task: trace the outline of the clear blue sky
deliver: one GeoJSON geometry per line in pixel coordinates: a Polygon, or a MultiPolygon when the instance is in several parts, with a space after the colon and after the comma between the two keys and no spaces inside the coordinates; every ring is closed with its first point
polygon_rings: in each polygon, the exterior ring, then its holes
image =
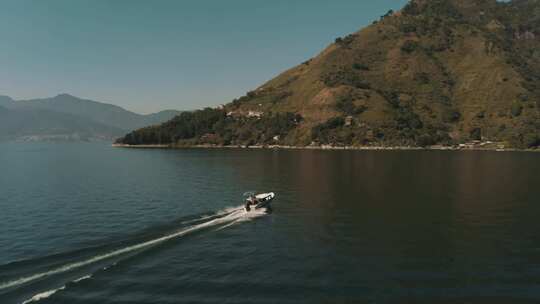
{"type": "Polygon", "coordinates": [[[67,93],[86,98],[112,103],[140,113],[147,113],[170,108],[184,110],[226,103],[263,83],[283,71],[315,55],[336,38],[355,31],[373,21],[390,9],[400,9],[407,0],[381,0],[375,1],[351,0],[153,0],[2,0],[0,7],[0,94],[19,99],[54,96],[60,93],[67,93]]]}

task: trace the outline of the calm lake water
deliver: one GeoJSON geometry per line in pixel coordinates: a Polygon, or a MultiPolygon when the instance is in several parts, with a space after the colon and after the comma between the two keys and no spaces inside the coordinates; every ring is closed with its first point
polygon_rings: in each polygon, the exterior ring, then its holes
{"type": "Polygon", "coordinates": [[[540,153],[412,151],[367,152],[355,151],[165,150],[140,150],[116,149],[104,144],[2,143],[0,150],[0,303],[197,303],[536,303],[540,301],[540,153]],[[273,213],[247,216],[240,209],[242,193],[249,190],[277,192],[273,213]]]}

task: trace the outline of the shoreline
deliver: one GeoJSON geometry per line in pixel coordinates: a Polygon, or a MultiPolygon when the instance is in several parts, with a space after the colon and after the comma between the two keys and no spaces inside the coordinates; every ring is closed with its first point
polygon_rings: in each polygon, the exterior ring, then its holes
{"type": "Polygon", "coordinates": [[[116,144],[112,144],[112,147],[118,148],[139,149],[248,149],[271,150],[323,150],[336,151],[340,150],[345,151],[481,151],[504,152],[540,152],[540,149],[518,149],[487,147],[479,147],[469,146],[465,147],[455,146],[439,146],[423,147],[401,146],[332,146],[328,145],[318,146],[297,146],[275,145],[261,145],[243,146],[239,145],[231,146],[209,145],[138,145],[116,144]]]}

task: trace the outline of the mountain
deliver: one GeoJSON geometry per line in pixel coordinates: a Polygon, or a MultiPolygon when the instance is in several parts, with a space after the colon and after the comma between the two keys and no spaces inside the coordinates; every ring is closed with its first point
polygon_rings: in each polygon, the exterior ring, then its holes
{"type": "Polygon", "coordinates": [[[133,129],[159,124],[172,118],[181,112],[169,110],[147,115],[142,115],[131,112],[117,106],[79,98],[66,94],[62,94],[51,98],[16,101],[6,96],[0,96],[0,139],[6,139],[53,140],[57,139],[66,140],[111,140],[133,129]]]}
{"type": "Polygon", "coordinates": [[[61,94],[51,98],[24,100],[13,102],[11,108],[21,110],[44,110],[75,115],[87,118],[99,123],[112,126],[125,130],[131,130],[158,123],[168,120],[179,114],[179,112],[170,110],[148,115],[142,115],[128,111],[120,107],[113,105],[90,100],[83,99],[67,94],[61,94]]]}
{"type": "Polygon", "coordinates": [[[353,34],[338,39],[317,56],[283,73],[254,90],[228,104],[222,109],[207,109],[183,114],[162,125],[133,132],[118,140],[119,143],[134,144],[168,143],[175,145],[205,144],[234,145],[270,144],[297,145],[409,146],[452,145],[474,141],[496,142],[507,147],[532,148],[540,146],[540,0],[515,0],[507,3],[493,0],[413,0],[398,12],[390,11],[371,25],[353,34]]]}
{"type": "MultiPolygon", "coordinates": [[[[143,125],[148,126],[150,126],[163,123],[180,114],[180,111],[172,110],[164,110],[159,112],[146,115],[143,116],[143,125]]],[[[130,128],[130,130],[136,129],[138,127],[132,127],[134,128],[130,128]]]]}
{"type": "Polygon", "coordinates": [[[0,95],[0,106],[1,106],[5,108],[9,108],[13,106],[14,100],[7,96],[4,96],[0,95]]]}
{"type": "Polygon", "coordinates": [[[21,111],[11,110],[1,107],[0,110],[0,139],[46,140],[110,140],[126,131],[114,127],[101,124],[78,116],[44,110],[21,111]]]}

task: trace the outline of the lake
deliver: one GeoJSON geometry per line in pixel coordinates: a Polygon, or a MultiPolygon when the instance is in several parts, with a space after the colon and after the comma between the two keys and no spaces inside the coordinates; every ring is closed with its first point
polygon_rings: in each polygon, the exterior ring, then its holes
{"type": "Polygon", "coordinates": [[[1,143],[0,151],[0,303],[373,303],[538,303],[540,299],[540,153],[427,151],[307,151],[222,149],[162,150],[120,149],[97,143],[1,143]],[[272,213],[245,214],[241,209],[243,193],[250,190],[277,193],[272,213]]]}

